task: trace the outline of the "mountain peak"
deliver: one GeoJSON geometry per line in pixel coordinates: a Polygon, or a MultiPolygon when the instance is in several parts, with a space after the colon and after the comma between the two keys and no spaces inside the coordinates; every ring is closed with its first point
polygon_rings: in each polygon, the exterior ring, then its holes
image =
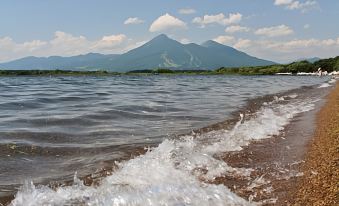
{"type": "Polygon", "coordinates": [[[170,38],[164,34],[160,34],[148,42],[137,48],[131,50],[126,53],[119,55],[108,55],[92,53],[70,57],[63,57],[41,58],[33,57],[0,64],[0,68],[13,69],[80,69],[90,69],[99,67],[107,70],[122,72],[139,69],[151,69],[160,67],[164,68],[181,69],[213,69],[223,67],[252,66],[275,64],[272,62],[260,59],[250,56],[245,53],[228,46],[216,42],[212,40],[207,41],[201,45],[193,44],[183,44],[170,38]]]}
{"type": "Polygon", "coordinates": [[[168,48],[170,46],[177,45],[181,44],[175,40],[174,40],[170,38],[166,35],[165,34],[161,34],[155,37],[144,45],[147,46],[155,46],[161,48],[168,48]]]}
{"type": "Polygon", "coordinates": [[[212,40],[209,40],[201,44],[201,46],[208,47],[214,47],[227,46],[225,45],[224,45],[212,40]]]}
{"type": "Polygon", "coordinates": [[[165,34],[161,34],[157,36],[152,39],[153,40],[170,40],[170,38],[165,34]]]}

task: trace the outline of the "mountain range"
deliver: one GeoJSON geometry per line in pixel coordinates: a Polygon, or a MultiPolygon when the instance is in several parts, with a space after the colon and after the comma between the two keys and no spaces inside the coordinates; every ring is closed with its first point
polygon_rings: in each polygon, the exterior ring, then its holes
{"type": "Polygon", "coordinates": [[[313,63],[322,59],[318,57],[314,57],[310,58],[300,58],[292,62],[306,61],[310,62],[308,63],[313,63]]]}
{"type": "Polygon", "coordinates": [[[258,66],[277,64],[276,63],[254,57],[228,46],[223,45],[211,40],[207,41],[200,45],[194,43],[184,44],[170,38],[163,34],[161,34],[138,48],[133,49],[123,54],[109,54],[109,55],[94,53],[69,57],[54,56],[48,57],[28,57],[0,64],[0,69],[11,69],[24,70],[41,69],[48,70],[52,69],[71,70],[98,70],[100,69],[119,72],[125,72],[133,70],[139,70],[159,68],[166,68],[178,70],[189,69],[214,69],[222,67],[258,66]]]}

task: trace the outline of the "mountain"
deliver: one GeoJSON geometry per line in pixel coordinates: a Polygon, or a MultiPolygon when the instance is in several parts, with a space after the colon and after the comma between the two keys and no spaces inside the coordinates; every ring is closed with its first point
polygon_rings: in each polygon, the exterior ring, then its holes
{"type": "Polygon", "coordinates": [[[188,44],[184,44],[169,38],[165,35],[161,34],[143,45],[120,55],[107,55],[91,53],[86,55],[81,55],[70,57],[61,57],[57,56],[47,57],[28,57],[16,60],[6,63],[0,64],[0,68],[5,69],[67,69],[71,70],[88,69],[86,70],[102,69],[121,72],[125,72],[133,70],[138,70],[159,68],[167,68],[179,70],[184,69],[214,69],[222,67],[257,66],[276,64],[273,62],[257,58],[235,49],[231,47],[220,44],[214,41],[210,40],[200,45],[192,43],[188,44]]]}
{"type": "Polygon", "coordinates": [[[318,57],[315,57],[311,58],[303,59],[311,63],[313,63],[322,59],[318,57]]]}
{"type": "Polygon", "coordinates": [[[54,56],[46,57],[37,57],[31,56],[16,60],[6,63],[0,64],[0,69],[20,69],[24,70],[41,69],[41,70],[46,69],[62,69],[79,70],[84,69],[82,70],[98,68],[104,68],[108,66],[104,64],[109,60],[112,60],[118,57],[120,55],[106,55],[95,53],[87,53],[89,54],[69,57],[54,56]]]}
{"type": "Polygon", "coordinates": [[[308,63],[313,63],[322,59],[318,57],[314,57],[312,58],[301,58],[294,61],[292,62],[306,61],[310,62],[308,63]]]}

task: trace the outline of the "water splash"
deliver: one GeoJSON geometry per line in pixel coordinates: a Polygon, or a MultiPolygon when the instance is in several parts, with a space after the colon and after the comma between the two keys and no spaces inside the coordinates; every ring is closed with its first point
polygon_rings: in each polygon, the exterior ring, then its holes
{"type": "Polygon", "coordinates": [[[255,204],[239,197],[223,185],[208,184],[209,181],[226,174],[246,176],[250,175],[252,169],[232,168],[225,162],[217,158],[216,155],[228,151],[240,150],[252,141],[271,137],[278,134],[289,122],[294,115],[313,109],[315,100],[308,98],[302,100],[294,99],[287,103],[285,98],[278,97],[270,103],[263,106],[251,119],[244,121],[244,115],[240,115],[240,119],[233,129],[213,131],[195,137],[188,135],[177,139],[165,140],[157,147],[151,149],[144,154],[128,161],[118,163],[118,169],[110,176],[104,178],[99,186],[86,186],[76,178],[73,185],[61,187],[54,190],[46,186],[36,186],[32,183],[27,183],[20,189],[11,205],[16,206],[26,205],[30,206],[41,205],[72,205],[76,204],[87,205],[182,205],[250,205],[255,204]]]}

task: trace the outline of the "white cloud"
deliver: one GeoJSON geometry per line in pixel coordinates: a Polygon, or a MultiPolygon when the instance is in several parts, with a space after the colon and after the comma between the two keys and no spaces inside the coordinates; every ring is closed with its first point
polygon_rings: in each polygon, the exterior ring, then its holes
{"type": "Polygon", "coordinates": [[[306,24],[302,27],[305,29],[309,29],[310,27],[310,25],[308,24],[306,24]]]}
{"type": "Polygon", "coordinates": [[[121,44],[127,39],[126,35],[122,34],[118,34],[120,35],[114,35],[106,36],[102,37],[102,39],[98,41],[94,44],[92,48],[94,49],[101,50],[110,50],[112,48],[121,44]]]}
{"type": "Polygon", "coordinates": [[[283,36],[289,35],[293,33],[293,30],[287,26],[285,25],[278,25],[280,26],[267,27],[261,28],[256,30],[255,33],[257,35],[262,35],[270,37],[283,36]]]}
{"type": "Polygon", "coordinates": [[[182,8],[184,9],[180,9],[179,12],[181,14],[187,15],[196,13],[196,10],[189,8],[182,8]]]}
{"type": "Polygon", "coordinates": [[[34,40],[21,43],[15,42],[12,38],[8,37],[0,38],[0,62],[9,61],[14,59],[21,58],[27,56],[50,56],[55,55],[66,56],[70,56],[89,53],[89,52],[110,53],[120,53],[140,45],[123,34],[104,36],[97,40],[92,41],[83,36],[75,36],[71,34],[60,31],[56,31],[52,39],[48,41],[34,40]]]}
{"type": "Polygon", "coordinates": [[[91,45],[89,41],[83,36],[74,36],[71,34],[66,33],[61,31],[57,31],[56,33],[55,31],[55,37],[49,43],[48,42],[50,51],[53,55],[55,53],[62,52],[64,56],[65,55],[72,55],[80,53],[83,51],[88,49],[91,45]]]}
{"type": "Polygon", "coordinates": [[[230,26],[225,29],[225,32],[228,33],[243,32],[247,32],[251,30],[247,27],[243,27],[238,25],[232,25],[234,26],[230,26]]]}
{"type": "Polygon", "coordinates": [[[316,0],[308,0],[301,2],[297,0],[275,0],[274,4],[278,6],[283,6],[287,9],[292,10],[300,10],[303,12],[305,12],[309,10],[313,9],[317,7],[318,3],[316,0]]]}
{"type": "Polygon", "coordinates": [[[252,45],[252,41],[248,39],[241,39],[241,38],[232,46],[237,49],[242,49],[250,47],[252,45]]]}
{"type": "Polygon", "coordinates": [[[339,46],[339,42],[335,39],[330,39],[320,40],[312,38],[310,39],[297,39],[285,42],[271,42],[267,44],[266,45],[267,48],[272,49],[278,49],[282,52],[286,53],[293,52],[297,50],[299,51],[305,49],[314,47],[323,48],[334,46],[339,46]]]}
{"type": "Polygon", "coordinates": [[[215,41],[222,44],[229,45],[233,44],[235,42],[235,38],[232,36],[222,35],[224,36],[219,36],[213,39],[215,41]]]}
{"type": "Polygon", "coordinates": [[[140,24],[144,23],[144,20],[140,19],[137,17],[131,17],[127,19],[124,21],[125,26],[126,25],[131,24],[140,24]]]}
{"type": "Polygon", "coordinates": [[[39,40],[34,40],[29,42],[25,42],[22,44],[22,48],[20,49],[25,50],[27,50],[31,52],[32,52],[41,48],[45,46],[46,44],[47,46],[47,42],[46,42],[39,40]]]}
{"type": "Polygon", "coordinates": [[[309,39],[296,39],[288,41],[264,40],[251,40],[251,42],[242,41],[238,40],[233,46],[236,48],[240,48],[244,51],[254,56],[266,59],[284,63],[285,62],[289,62],[296,59],[303,57],[312,57],[316,56],[322,58],[326,58],[336,56],[338,55],[339,45],[339,37],[331,39],[317,39],[313,38],[309,39]]]}
{"type": "Polygon", "coordinates": [[[187,44],[192,43],[189,39],[185,38],[181,38],[183,39],[180,39],[180,42],[183,44],[187,44]]]}
{"type": "Polygon", "coordinates": [[[236,39],[236,38],[232,36],[228,36],[227,35],[223,36],[217,36],[219,37],[212,39],[217,42],[225,45],[229,45],[237,49],[241,49],[250,47],[252,45],[252,41],[248,39],[241,39],[243,38],[236,39]]]}
{"type": "Polygon", "coordinates": [[[292,0],[275,0],[274,4],[277,5],[288,5],[292,3],[294,1],[292,0]]]}
{"type": "Polygon", "coordinates": [[[225,45],[228,45],[245,52],[251,55],[256,57],[283,63],[289,62],[299,58],[310,57],[314,57],[327,58],[335,56],[338,56],[339,46],[339,36],[335,38],[323,39],[317,39],[313,38],[307,39],[298,39],[288,40],[284,41],[275,39],[247,39],[237,38],[230,36],[224,35],[226,36],[219,36],[213,39],[215,41],[225,45]]]}
{"type": "Polygon", "coordinates": [[[165,15],[161,16],[154,21],[151,25],[149,29],[150,32],[155,32],[168,30],[175,29],[182,29],[187,28],[186,23],[179,19],[167,13],[165,15]]]}
{"type": "Polygon", "coordinates": [[[139,41],[137,42],[129,40],[128,45],[127,43],[126,47],[123,48],[120,53],[129,51],[136,48],[141,46],[149,41],[148,39],[148,41],[144,40],[145,41],[139,41]]]}
{"type": "Polygon", "coordinates": [[[212,15],[205,15],[202,17],[196,17],[191,21],[194,23],[198,24],[202,27],[204,27],[208,24],[219,24],[224,26],[227,25],[239,23],[242,19],[242,14],[238,13],[230,13],[228,17],[226,19],[226,16],[222,13],[218,13],[220,14],[212,15]]]}
{"type": "Polygon", "coordinates": [[[26,54],[28,54],[36,52],[45,48],[47,44],[47,42],[39,40],[28,41],[23,43],[16,43],[12,38],[8,37],[2,37],[4,38],[0,38],[0,62],[2,61],[6,61],[17,57],[18,56],[22,57],[23,56],[30,56],[26,54]]]}

